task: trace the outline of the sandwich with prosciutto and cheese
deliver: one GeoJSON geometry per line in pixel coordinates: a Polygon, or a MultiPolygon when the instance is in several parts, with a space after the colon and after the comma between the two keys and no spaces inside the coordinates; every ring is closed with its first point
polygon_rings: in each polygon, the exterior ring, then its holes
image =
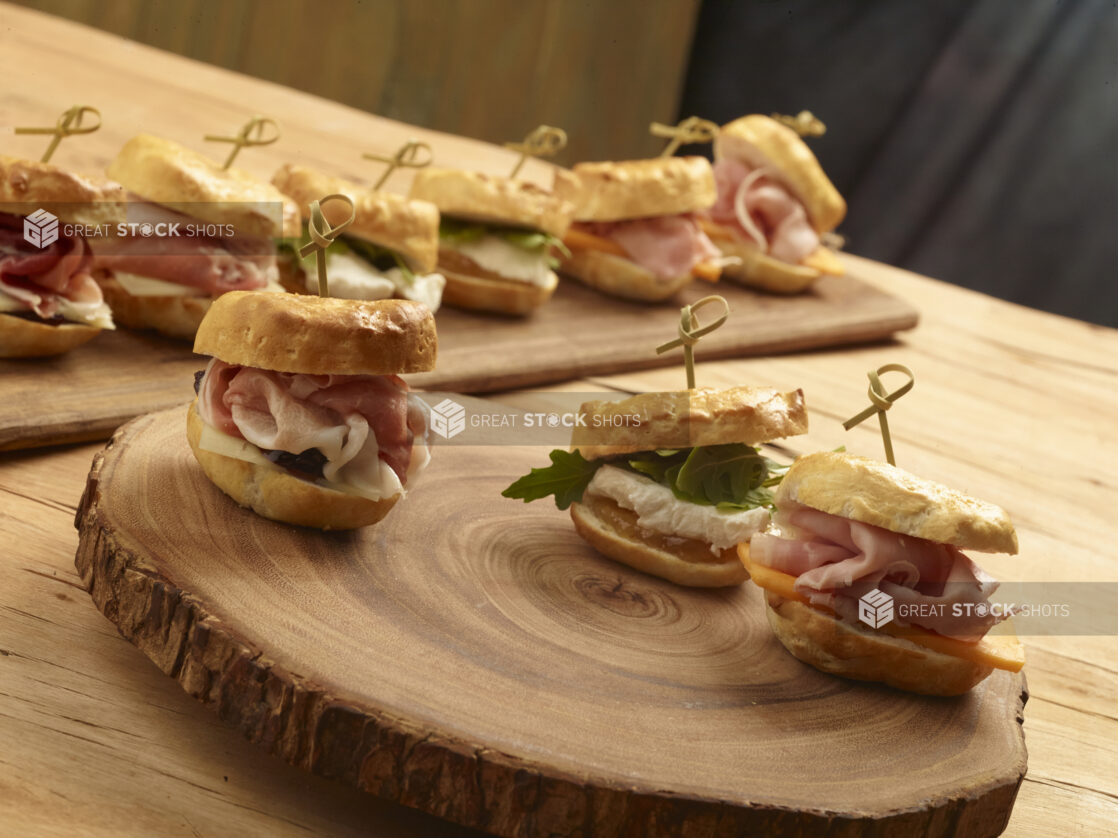
{"type": "Polygon", "coordinates": [[[94,338],[101,330],[114,328],[111,312],[92,274],[92,258],[87,238],[73,231],[75,227],[104,229],[123,220],[123,191],[117,185],[76,175],[49,164],[0,156],[0,358],[57,356],[94,338]]]}
{"type": "Polygon", "coordinates": [[[777,293],[796,293],[806,289],[823,274],[842,274],[845,268],[833,252],[822,244],[821,236],[833,230],[845,216],[846,203],[824,172],[815,156],[797,132],[767,116],[756,114],[742,117],[722,127],[714,141],[714,174],[718,192],[717,201],[703,214],[702,225],[724,256],[735,259],[723,271],[728,279],[777,293]]]}
{"type": "Polygon", "coordinates": [[[824,671],[859,680],[883,682],[898,688],[929,695],[963,694],[997,668],[1018,672],[1024,664],[1022,647],[1012,634],[987,634],[1002,616],[988,601],[998,584],[961,551],[1017,553],[1017,537],[1004,510],[878,461],[841,453],[818,453],[799,458],[786,473],[776,494],[773,529],[755,535],[740,555],[754,582],[764,589],[769,622],[780,641],[795,657],[824,671]]]}
{"type": "MultiPolygon", "coordinates": [[[[272,180],[273,185],[297,204],[304,218],[309,218],[311,202],[330,194],[344,194],[353,201],[354,221],[326,249],[330,296],[349,299],[370,300],[396,298],[423,302],[434,313],[440,306],[446,281],[440,273],[435,272],[438,248],[439,214],[435,206],[425,201],[409,200],[394,194],[366,189],[340,178],[329,176],[304,167],[289,164],[277,171],[272,180]]],[[[288,289],[302,293],[317,293],[316,255],[312,253],[302,260],[292,251],[281,260],[281,281],[288,289]]],[[[327,223],[335,207],[325,207],[327,223]]]]}
{"type": "Polygon", "coordinates": [[[579,163],[568,173],[557,173],[555,191],[576,206],[575,220],[564,240],[571,253],[561,261],[561,271],[593,288],[615,296],[638,301],[660,301],[669,298],[697,277],[715,282],[722,271],[722,255],[699,225],[697,215],[715,203],[716,189],[710,163],[703,157],[665,157],[631,161],[579,163]]]}
{"type": "Polygon", "coordinates": [[[299,215],[295,205],[269,184],[237,169],[224,170],[208,158],[171,141],[148,135],[138,135],[125,144],[106,172],[129,191],[128,234],[94,241],[95,266],[111,269],[116,277],[102,282],[102,288],[118,323],[132,328],[153,329],[174,338],[191,339],[214,298],[230,290],[280,290],[276,257],[276,240],[299,235],[299,215]]]}
{"type": "Polygon", "coordinates": [[[552,450],[550,467],[533,469],[502,492],[504,496],[531,501],[554,495],[558,508],[569,510],[577,532],[602,554],[637,569],[685,586],[718,587],[737,585],[749,579],[736,548],[769,525],[773,487],[784,469],[761,455],[757,444],[806,432],[808,423],[802,391],[787,392],[743,386],[722,390],[700,388],[678,392],[641,394],[618,402],[589,402],[581,405],[582,424],[575,426],[570,451],[552,450]]]}
{"type": "Polygon", "coordinates": [[[407,300],[358,301],[289,294],[232,291],[215,300],[197,333],[194,351],[214,357],[196,380],[197,398],[188,410],[187,433],[190,446],[207,477],[238,503],[272,520],[322,529],[351,529],[376,523],[401,499],[429,459],[427,410],[398,375],[434,369],[438,344],[433,318],[427,306],[407,300]]]}
{"type": "Polygon", "coordinates": [[[441,215],[438,258],[439,270],[445,275],[447,284],[444,295],[447,304],[458,308],[512,315],[526,315],[548,301],[558,284],[555,252],[570,224],[574,208],[551,193],[528,182],[474,172],[425,167],[416,174],[410,193],[411,198],[428,201],[437,206],[441,215]]]}

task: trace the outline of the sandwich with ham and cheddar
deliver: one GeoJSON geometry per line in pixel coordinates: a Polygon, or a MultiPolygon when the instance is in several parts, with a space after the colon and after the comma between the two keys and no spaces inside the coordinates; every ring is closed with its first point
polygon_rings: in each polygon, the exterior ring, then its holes
{"type": "Polygon", "coordinates": [[[503,491],[504,496],[531,501],[553,495],[559,509],[569,509],[577,532],[604,556],[681,585],[703,587],[737,586],[749,578],[736,550],[769,525],[773,487],[784,469],[763,456],[756,446],[775,439],[805,433],[808,423],[802,391],[782,392],[765,388],[737,387],[724,390],[701,388],[678,392],[641,394],[618,402],[589,402],[581,406],[582,424],[575,426],[570,451],[552,450],[550,467],[536,468],[503,491]]]}
{"type": "Polygon", "coordinates": [[[963,694],[997,668],[1018,672],[1024,664],[1022,647],[1012,634],[988,634],[1002,616],[988,601],[998,584],[961,551],[1017,553],[1017,538],[1011,522],[1002,509],[881,462],[842,453],[818,453],[798,458],[786,473],[776,493],[773,529],[755,534],[740,555],[754,582],[764,589],[769,622],[780,641],[797,658],[823,671],[859,680],[882,682],[898,688],[933,696],[963,694]]]}
{"type": "Polygon", "coordinates": [[[129,234],[94,241],[95,266],[112,270],[115,276],[101,284],[117,323],[133,328],[153,329],[171,337],[190,340],[215,297],[232,290],[279,290],[276,241],[299,234],[299,214],[293,203],[268,184],[241,170],[223,169],[208,158],[171,141],[149,135],[138,135],[125,144],[106,172],[130,192],[128,210],[129,234]]]}
{"type": "MultiPolygon", "coordinates": [[[[311,202],[330,194],[344,194],[353,201],[354,221],[326,249],[330,296],[357,300],[406,299],[424,303],[434,313],[442,302],[445,280],[436,270],[438,248],[439,214],[435,206],[425,201],[409,200],[394,194],[367,189],[340,178],[329,176],[307,168],[289,164],[277,171],[272,180],[273,185],[297,204],[304,218],[309,219],[311,202]]],[[[300,261],[293,249],[281,259],[281,282],[290,290],[300,293],[317,293],[316,254],[311,254],[300,261]]],[[[333,206],[322,209],[329,223],[333,206]]]]}
{"type": "Polygon", "coordinates": [[[94,338],[101,330],[114,328],[111,312],[93,275],[92,257],[87,239],[74,228],[109,228],[123,220],[123,190],[115,184],[81,177],[49,164],[0,156],[0,358],[57,356],[94,338]]]}
{"type": "Polygon", "coordinates": [[[238,503],[272,520],[322,529],[351,529],[376,523],[401,499],[429,460],[427,409],[399,375],[434,369],[438,344],[433,318],[427,306],[408,300],[357,301],[289,294],[232,291],[216,299],[198,330],[194,351],[214,357],[196,380],[197,398],[187,412],[187,436],[195,456],[209,479],[238,503]]]}
{"type": "Polygon", "coordinates": [[[712,207],[717,196],[711,164],[703,157],[665,157],[631,161],[579,163],[570,172],[556,174],[555,192],[575,205],[575,220],[563,241],[571,253],[561,261],[561,272],[607,294],[638,301],[665,301],[697,277],[715,282],[722,271],[722,255],[699,225],[698,214],[712,207]]]}
{"type": "Polygon", "coordinates": [[[824,274],[842,274],[845,268],[833,252],[823,245],[821,237],[835,228],[845,216],[846,203],[824,172],[815,156],[796,131],[767,116],[756,114],[742,117],[722,127],[714,141],[714,176],[717,183],[717,201],[704,213],[701,224],[725,257],[734,260],[722,270],[728,279],[773,292],[792,293],[803,291],[824,274]]]}
{"type": "Polygon", "coordinates": [[[445,302],[453,307],[511,315],[527,315],[546,303],[558,286],[556,248],[562,249],[561,240],[569,227],[574,208],[548,191],[524,181],[472,172],[428,167],[417,172],[410,191],[411,198],[432,202],[441,214],[438,257],[439,270],[446,276],[445,302]]]}

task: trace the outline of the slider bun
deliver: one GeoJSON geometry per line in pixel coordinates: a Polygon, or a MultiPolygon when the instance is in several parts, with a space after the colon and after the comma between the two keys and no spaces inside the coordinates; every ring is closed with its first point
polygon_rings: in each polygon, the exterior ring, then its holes
{"type": "Polygon", "coordinates": [[[102,330],[85,324],[66,323],[53,325],[7,314],[0,314],[0,358],[36,358],[60,355],[96,337],[102,330]]]}
{"type": "Polygon", "coordinates": [[[525,315],[534,311],[551,297],[558,284],[558,276],[550,271],[548,284],[542,285],[514,280],[506,280],[474,276],[440,267],[439,272],[447,279],[441,300],[444,304],[464,309],[512,315],[525,315]]]}
{"type": "Polygon", "coordinates": [[[91,226],[114,225],[125,220],[125,191],[120,185],[100,179],[92,179],[66,171],[50,164],[0,155],[0,204],[25,204],[29,206],[16,208],[21,215],[29,215],[42,205],[64,222],[91,226]]]}
{"type": "Polygon", "coordinates": [[[152,329],[166,336],[181,340],[192,340],[213,301],[213,297],[202,295],[138,296],[128,292],[111,274],[96,276],[104,297],[112,312],[115,323],[133,329],[152,329]]]}
{"type": "Polygon", "coordinates": [[[733,240],[720,238],[712,240],[724,256],[741,259],[741,265],[725,265],[722,269],[722,276],[736,283],[780,294],[797,294],[809,288],[822,274],[819,270],[803,264],[790,264],[767,255],[751,242],[746,242],[735,236],[733,240]]]}
{"type": "Polygon", "coordinates": [[[200,449],[199,444],[204,422],[196,411],[196,400],[188,407],[187,424],[187,438],[194,455],[208,478],[220,489],[239,504],[266,518],[290,524],[328,530],[354,529],[376,523],[386,515],[400,498],[400,494],[376,501],[327,488],[299,478],[278,467],[267,467],[200,449]]]}
{"type": "Polygon", "coordinates": [[[627,258],[605,252],[581,248],[572,250],[572,256],[562,258],[560,269],[562,273],[604,293],[625,299],[643,302],[658,302],[670,298],[694,279],[690,274],[664,280],[627,258]]]}
{"type": "Polygon", "coordinates": [[[788,499],[827,513],[873,525],[904,535],[952,545],[965,550],[1016,554],[1018,548],[1015,530],[1006,512],[997,506],[968,496],[951,488],[917,477],[884,462],[839,452],[821,452],[798,458],[783,478],[775,497],[777,506],[788,499]]]}
{"type": "Polygon", "coordinates": [[[171,141],[142,133],[128,141],[108,168],[107,173],[130,191],[151,202],[165,205],[188,204],[182,210],[203,221],[216,224],[232,224],[237,235],[268,237],[297,237],[301,232],[298,208],[273,186],[243,171],[235,169],[224,170],[211,159],[171,141]]]}
{"type": "Polygon", "coordinates": [[[694,156],[655,158],[618,162],[588,162],[575,165],[571,175],[557,177],[555,183],[556,193],[576,206],[574,218],[579,221],[614,221],[677,214],[708,209],[715,203],[717,193],[711,165],[706,158],[694,156]]]}
{"type": "Polygon", "coordinates": [[[562,238],[571,223],[574,208],[554,194],[528,182],[474,172],[439,168],[423,168],[416,173],[410,192],[410,198],[429,201],[437,206],[443,216],[489,224],[535,229],[562,238]]]}
{"type": "Polygon", "coordinates": [[[740,386],[726,389],[700,388],[686,391],[643,393],[617,402],[595,401],[584,403],[580,409],[587,424],[573,428],[571,447],[589,461],[662,448],[681,448],[733,443],[752,445],[808,432],[808,420],[802,390],[783,392],[769,388],[740,386]],[[629,415],[641,416],[640,426],[616,420],[629,415]]]}
{"type": "Polygon", "coordinates": [[[714,160],[729,158],[741,160],[752,168],[769,167],[772,172],[771,177],[786,187],[804,206],[810,221],[817,232],[822,233],[834,229],[845,217],[846,203],[838,191],[827,177],[817,159],[805,142],[794,130],[767,116],[755,114],[742,117],[722,127],[714,142],[714,160]]]}
{"type": "Polygon", "coordinates": [[[786,600],[766,591],[766,610],[769,623],[777,637],[789,652],[800,660],[825,672],[858,680],[880,682],[901,689],[926,695],[951,696],[963,694],[990,674],[992,667],[931,650],[904,639],[876,633],[842,622],[830,615],[793,600],[786,600]]]}
{"type": "Polygon", "coordinates": [[[636,541],[621,534],[596,514],[593,507],[598,499],[587,495],[582,503],[573,503],[570,507],[570,514],[577,533],[599,552],[610,558],[639,570],[668,580],[677,584],[694,587],[724,587],[742,584],[750,576],[734,550],[732,560],[715,560],[708,562],[692,562],[667,551],[636,541]]]}
{"type": "MultiPolygon", "coordinates": [[[[435,206],[425,201],[410,200],[395,194],[373,190],[300,166],[288,164],[278,170],[272,178],[273,185],[296,202],[304,217],[309,219],[311,202],[335,193],[347,195],[354,203],[355,219],[344,231],[343,235],[365,240],[398,252],[416,273],[427,274],[434,270],[437,262],[439,212],[435,206]]],[[[328,222],[335,223],[345,217],[348,210],[330,203],[323,210],[328,222]]]]}
{"type": "Polygon", "coordinates": [[[228,363],[290,373],[352,375],[357,374],[384,375],[430,371],[436,366],[437,340],[434,318],[425,304],[404,300],[365,301],[258,291],[231,291],[215,299],[196,336],[193,352],[216,357],[228,363]]]}

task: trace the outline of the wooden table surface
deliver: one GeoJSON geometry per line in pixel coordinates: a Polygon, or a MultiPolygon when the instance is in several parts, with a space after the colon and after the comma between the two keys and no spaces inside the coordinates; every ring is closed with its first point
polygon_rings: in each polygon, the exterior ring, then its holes
{"type": "MultiPolygon", "coordinates": [[[[468,832],[288,767],[240,739],[118,635],[90,601],[75,572],[73,516],[96,444],[0,455],[0,835],[454,835],[468,832]]],[[[978,557],[1002,580],[1118,583],[1118,493],[1115,489],[1118,466],[1118,332],[1022,308],[895,269],[856,259],[860,275],[921,309],[921,325],[889,344],[700,365],[700,384],[764,383],[806,390],[813,430],[794,441],[797,452],[846,446],[853,452],[880,457],[880,439],[870,422],[844,433],[840,422],[865,406],[866,370],[894,361],[913,368],[918,384],[890,413],[899,465],[1003,505],[1017,524],[1021,548],[1018,557],[978,557]]],[[[259,109],[281,118],[296,143],[253,151],[260,175],[287,157],[328,164],[322,139],[334,136],[340,159],[354,160],[357,148],[391,147],[396,138],[425,132],[134,45],[41,15],[0,5],[0,66],[6,80],[0,95],[4,124],[47,124],[73,101],[96,103],[121,123],[98,142],[72,138],[59,153],[58,162],[95,169],[127,135],[141,127],[175,136],[235,124],[243,113],[259,109]]],[[[1118,817],[1118,658],[1114,636],[1024,636],[1031,697],[1024,714],[1030,765],[1006,835],[1116,835],[1118,817]]],[[[564,390],[678,388],[683,371],[674,368],[564,384],[564,390]]],[[[508,154],[476,143],[437,137],[461,165],[502,166],[508,154]]],[[[6,139],[5,151],[33,156],[36,147],[23,137],[6,139]]],[[[497,399],[516,404],[533,397],[507,393],[497,399]]],[[[0,398],[18,398],[1,381],[0,398]]]]}

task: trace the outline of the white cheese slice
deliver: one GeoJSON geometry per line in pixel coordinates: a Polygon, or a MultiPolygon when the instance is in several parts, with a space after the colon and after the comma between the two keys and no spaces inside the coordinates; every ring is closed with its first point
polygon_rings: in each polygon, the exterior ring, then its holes
{"type": "Polygon", "coordinates": [[[722,511],[713,506],[707,506],[686,502],[676,498],[671,489],[645,476],[618,467],[606,465],[599,468],[585,491],[610,498],[620,506],[636,513],[638,525],[658,533],[695,539],[710,544],[712,551],[716,553],[746,541],[769,524],[770,516],[765,508],[736,511],[722,511]]]}
{"type": "Polygon", "coordinates": [[[4,292],[0,291],[0,312],[11,312],[26,311],[30,310],[30,306],[26,303],[12,297],[4,292]]]}
{"type": "Polygon", "coordinates": [[[499,236],[487,235],[477,240],[454,245],[442,244],[465,255],[482,268],[509,279],[524,281],[533,285],[546,286],[550,281],[551,270],[548,264],[546,251],[533,252],[510,244],[499,236]]]}
{"type": "MultiPolygon", "coordinates": [[[[222,432],[203,421],[198,446],[203,450],[289,474],[286,470],[272,462],[265,456],[260,448],[242,439],[237,439],[222,432]]],[[[320,479],[311,482],[321,487],[347,494],[360,496],[372,500],[379,500],[397,494],[406,494],[394,472],[386,466],[378,471],[385,478],[375,483],[362,481],[359,485],[353,485],[320,479]],[[391,474],[390,479],[384,474],[385,470],[391,474]],[[379,485],[386,482],[393,485],[379,485]]]]}
{"type": "MultiPolygon", "coordinates": [[[[403,298],[425,303],[434,313],[440,307],[445,278],[440,274],[416,275],[414,282],[409,282],[398,268],[392,268],[382,273],[366,260],[352,252],[328,253],[326,263],[329,295],[334,297],[358,300],[374,300],[387,299],[397,295],[403,298]]],[[[317,268],[313,261],[304,261],[305,286],[310,293],[318,294],[317,268]]]]}
{"type": "Polygon", "coordinates": [[[204,296],[199,290],[185,285],[119,271],[114,271],[113,275],[122,287],[131,295],[141,297],[156,296],[160,297],[177,296],[204,296]]]}

